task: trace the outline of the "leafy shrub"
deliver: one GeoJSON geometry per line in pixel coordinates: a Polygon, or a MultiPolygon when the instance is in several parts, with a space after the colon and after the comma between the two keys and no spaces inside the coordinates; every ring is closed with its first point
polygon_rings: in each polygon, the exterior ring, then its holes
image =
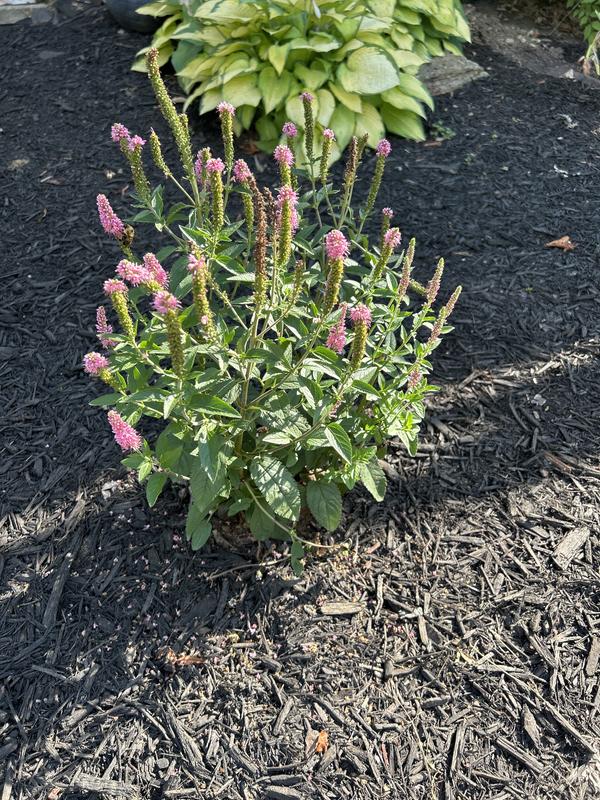
{"type": "MultiPolygon", "coordinates": [[[[276,145],[283,122],[288,118],[301,128],[304,116],[298,97],[303,87],[314,93],[317,134],[328,126],[336,131],[337,143],[331,150],[335,159],[353,137],[368,133],[371,144],[377,142],[387,131],[413,139],[424,139],[422,120],[425,105],[432,107],[431,97],[416,76],[419,67],[433,56],[458,51],[459,44],[470,36],[459,0],[298,0],[215,0],[174,3],[158,1],[142,7],[144,13],[168,17],[154,37],[153,46],[159,49],[161,65],[170,58],[189,104],[200,98],[200,113],[210,112],[223,100],[236,105],[236,133],[256,125],[262,148],[270,150],[276,145]]],[[[144,60],[140,59],[134,68],[144,69],[144,60]]]]}
{"type": "Polygon", "coordinates": [[[600,0],[566,0],[567,7],[570,11],[572,17],[577,21],[581,28],[588,44],[592,45],[600,32],[600,0]]]}
{"type": "MultiPolygon", "coordinates": [[[[275,150],[281,181],[276,196],[260,187],[244,160],[234,161],[232,128],[236,110],[224,102],[219,108],[225,148],[223,161],[205,148],[193,159],[186,118],[176,113],[160,77],[155,50],[148,54],[149,71],[160,105],[178,145],[185,177],[178,177],[165,162],[157,135],[151,131],[149,145],[156,166],[181,193],[181,201],[166,209],[163,185],[151,190],[142,161],[145,141],[117,123],[111,133],[131,165],[138,211],[130,223],[149,224],[172,241],[155,254],[134,255],[134,229],[119,218],[104,195],[97,196],[101,226],[119,244],[124,256],[103,286],[119,325],[110,324],[104,306],[97,311],[97,332],[104,351],[86,354],[84,369],[113,389],[91,404],[112,408],[107,415],[118,445],[131,452],[123,461],[145,483],[148,502],[153,506],[167,482],[188,484],[191,498],[186,530],[193,549],[201,547],[210,535],[214,511],[243,517],[256,538],[290,538],[296,568],[303,553],[300,524],[308,510],[320,526],[332,531],[341,523],[342,493],[361,482],[378,502],[384,495],[386,481],[378,459],[390,437],[397,437],[414,454],[426,395],[435,390],[427,381],[431,354],[438,345],[460,289],[437,312],[433,310],[444,266],[441,260],[426,288],[411,279],[415,240],[400,254],[401,231],[389,224],[394,212],[384,208],[374,246],[364,232],[373,212],[391,145],[385,140],[378,142],[369,196],[355,209],[352,204],[354,182],[367,140],[351,140],[343,184],[334,189],[328,175],[328,150],[334,142],[334,132],[325,130],[321,153],[312,153],[314,99],[306,92],[302,98],[309,163],[308,174],[297,170],[287,144],[275,150]],[[145,419],[146,439],[135,427],[145,419]],[[169,273],[160,264],[171,261],[169,273]]],[[[291,141],[297,132],[289,121],[284,128],[291,141]]]]}

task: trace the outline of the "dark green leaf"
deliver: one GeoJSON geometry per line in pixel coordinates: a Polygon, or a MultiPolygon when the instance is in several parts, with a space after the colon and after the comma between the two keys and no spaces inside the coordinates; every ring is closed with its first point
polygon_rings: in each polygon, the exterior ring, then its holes
{"type": "Polygon", "coordinates": [[[325,434],[330,445],[348,464],[352,461],[352,445],[348,435],[344,429],[337,423],[331,423],[325,430],[325,434]]]}
{"type": "Polygon", "coordinates": [[[123,395],[116,393],[108,393],[100,396],[90,401],[89,406],[100,406],[102,407],[115,405],[118,401],[123,398],[123,395]]]}
{"type": "Polygon", "coordinates": [[[385,494],[387,483],[384,473],[376,457],[368,462],[360,464],[359,470],[360,472],[360,479],[363,484],[377,501],[382,501],[385,494]]]}
{"type": "Polygon", "coordinates": [[[147,501],[150,507],[154,506],[164,487],[168,479],[167,473],[162,472],[154,472],[149,478],[146,485],[146,495],[147,501]]]}
{"type": "Polygon", "coordinates": [[[204,395],[193,395],[190,401],[190,405],[194,410],[211,415],[230,417],[240,417],[239,412],[232,406],[216,396],[204,395]]]}
{"type": "Polygon", "coordinates": [[[341,494],[338,488],[334,483],[318,480],[318,481],[308,481],[306,493],[308,507],[318,524],[330,531],[335,530],[339,525],[341,520],[342,502],[341,494]]]}

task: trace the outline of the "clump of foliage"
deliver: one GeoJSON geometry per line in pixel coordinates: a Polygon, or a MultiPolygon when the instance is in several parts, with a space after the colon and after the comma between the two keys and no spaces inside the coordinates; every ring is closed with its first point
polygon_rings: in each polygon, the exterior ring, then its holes
{"type": "MultiPolygon", "coordinates": [[[[313,93],[317,142],[323,128],[335,129],[337,140],[331,155],[336,159],[352,138],[367,133],[373,146],[388,131],[411,139],[423,139],[424,106],[433,107],[431,96],[416,76],[419,67],[433,56],[459,52],[460,43],[470,37],[460,0],[220,0],[173,2],[159,0],[143,7],[141,12],[167,18],[154,36],[153,46],[159,50],[161,66],[170,58],[189,105],[199,98],[200,113],[210,112],[223,100],[236,106],[236,133],[255,125],[260,138],[259,145],[268,151],[276,145],[283,122],[289,119],[301,128],[304,116],[298,97],[304,87],[313,93]]],[[[142,57],[133,68],[146,68],[142,57]]]]}
{"type": "MultiPolygon", "coordinates": [[[[181,192],[181,200],[167,209],[162,184],[152,190],[143,163],[145,141],[117,123],[111,133],[131,166],[137,211],[128,224],[120,219],[104,195],[98,195],[99,221],[123,252],[114,275],[103,284],[115,318],[111,323],[104,305],[97,311],[97,334],[103,350],[86,354],[84,369],[112,389],[91,404],[111,408],[107,417],[118,444],[130,453],[123,461],[145,483],[148,502],[153,506],[168,481],[187,485],[191,496],[186,531],[194,550],[208,541],[215,512],[243,518],[256,538],[291,539],[293,566],[299,568],[305,542],[300,536],[308,511],[326,530],[334,530],[341,521],[342,493],[361,482],[379,502],[387,485],[379,460],[390,437],[397,437],[415,454],[425,397],[436,388],[427,383],[431,356],[446,331],[460,288],[435,311],[444,262],[440,260],[427,287],[412,280],[414,240],[401,252],[401,232],[391,225],[392,209],[384,208],[372,242],[365,232],[372,218],[391,145],[385,140],[378,142],[369,194],[360,206],[351,201],[367,137],[351,140],[343,182],[335,188],[329,179],[328,156],[336,135],[325,129],[321,151],[314,150],[314,97],[302,94],[308,161],[305,169],[298,169],[289,145],[279,145],[274,153],[281,179],[276,194],[260,186],[245,161],[235,160],[233,136],[234,107],[224,102],[219,106],[225,155],[219,159],[207,147],[194,156],[186,117],[177,113],[161,79],[155,49],[148,53],[148,69],[161,109],[171,129],[181,157],[183,177],[165,161],[159,139],[152,130],[147,146],[160,173],[181,192]],[[133,224],[148,224],[171,241],[156,253],[136,254],[133,224]]],[[[298,135],[290,121],[284,127],[289,142],[298,135]]]]}
{"type": "Polygon", "coordinates": [[[589,45],[593,45],[600,32],[600,0],[566,0],[566,3],[572,17],[577,21],[581,28],[585,38],[589,45]]]}

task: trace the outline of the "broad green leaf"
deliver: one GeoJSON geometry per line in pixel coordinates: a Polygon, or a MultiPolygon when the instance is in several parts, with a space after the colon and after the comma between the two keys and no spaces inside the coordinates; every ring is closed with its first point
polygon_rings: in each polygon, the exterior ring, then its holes
{"type": "Polygon", "coordinates": [[[264,455],[253,459],[250,465],[250,474],[253,480],[270,507],[277,515],[288,519],[295,520],[299,518],[301,503],[298,486],[292,475],[280,461],[271,455],[264,455]]]}
{"type": "Polygon", "coordinates": [[[240,414],[234,407],[217,396],[203,395],[193,395],[189,403],[190,407],[195,410],[206,414],[210,416],[213,415],[238,418],[240,414]]]}
{"type": "Polygon", "coordinates": [[[279,75],[283,72],[288,54],[290,49],[288,44],[284,45],[276,45],[274,44],[269,47],[267,55],[269,60],[279,75]]]}
{"type": "Polygon", "coordinates": [[[216,505],[215,501],[219,496],[225,485],[226,472],[226,468],[222,459],[218,459],[216,472],[211,476],[198,458],[195,462],[190,481],[190,491],[193,502],[199,513],[204,514],[216,505]]]}
{"type": "Polygon", "coordinates": [[[360,464],[359,468],[361,481],[371,494],[376,501],[382,501],[385,494],[387,483],[384,473],[377,459],[374,458],[368,462],[360,464]]]}
{"type": "Polygon", "coordinates": [[[325,434],[330,445],[347,463],[351,463],[352,459],[352,445],[349,436],[339,423],[332,423],[325,428],[325,434]]]}
{"type": "Polygon", "coordinates": [[[348,92],[355,92],[361,94],[376,94],[390,89],[398,83],[398,70],[393,61],[384,51],[372,46],[368,46],[355,50],[350,54],[345,63],[338,68],[338,79],[344,89],[348,92]]]}
{"type": "Polygon", "coordinates": [[[398,82],[398,87],[408,95],[424,102],[432,110],[434,106],[433,99],[421,81],[414,76],[403,73],[399,75],[398,82]]]}
{"type": "Polygon", "coordinates": [[[98,406],[102,407],[115,405],[119,400],[123,399],[123,395],[116,393],[111,393],[102,395],[90,401],[89,406],[98,406]]]}
{"type": "Polygon", "coordinates": [[[306,495],[308,507],[318,524],[330,531],[335,530],[339,525],[341,520],[342,504],[342,499],[341,494],[337,486],[333,483],[322,480],[316,481],[308,481],[306,489],[306,495]]]}
{"type": "Polygon", "coordinates": [[[191,541],[192,550],[199,550],[208,540],[212,531],[211,524],[202,511],[192,502],[189,507],[186,523],[186,538],[191,541]]]}
{"type": "Polygon", "coordinates": [[[380,115],[377,109],[369,103],[363,102],[363,113],[357,116],[355,134],[358,138],[364,134],[368,134],[368,142],[373,148],[385,135],[385,128],[380,115]]]}
{"type": "Polygon", "coordinates": [[[177,401],[177,395],[168,395],[163,402],[163,418],[168,419],[172,410],[175,405],[177,401]]]}
{"type": "Polygon", "coordinates": [[[414,112],[399,110],[388,104],[384,103],[381,108],[382,117],[387,130],[404,137],[418,141],[423,141],[425,137],[422,121],[414,112]]]}
{"type": "MultiPolygon", "coordinates": [[[[291,82],[291,76],[287,71],[279,77],[272,66],[267,66],[260,72],[258,83],[259,88],[262,95],[264,108],[267,114],[277,108],[284,103],[289,94],[291,82]]],[[[254,275],[252,272],[252,280],[254,280],[254,275]]]]}
{"type": "Polygon", "coordinates": [[[255,503],[250,513],[246,515],[246,520],[255,539],[262,541],[275,536],[275,525],[272,519],[255,503]]]}
{"type": "Polygon", "coordinates": [[[305,552],[302,543],[298,540],[294,538],[290,551],[290,560],[293,573],[299,578],[302,574],[304,569],[303,560],[305,556],[305,552]]]}
{"type": "Polygon", "coordinates": [[[150,507],[154,506],[164,487],[168,479],[167,473],[162,472],[154,472],[149,478],[146,485],[146,495],[147,501],[150,507]]]}
{"type": "Polygon", "coordinates": [[[261,94],[257,86],[257,79],[255,75],[237,76],[222,86],[222,98],[235,106],[250,105],[259,105],[261,98],[261,94]]]}
{"type": "Polygon", "coordinates": [[[349,110],[359,114],[362,112],[362,102],[359,94],[347,92],[338,84],[331,82],[329,82],[328,87],[341,103],[346,106],[349,110]]]}
{"type": "Polygon", "coordinates": [[[395,87],[383,93],[382,94],[382,100],[400,110],[404,110],[411,111],[421,116],[425,117],[425,112],[421,103],[412,96],[408,94],[400,87],[395,87]]]}

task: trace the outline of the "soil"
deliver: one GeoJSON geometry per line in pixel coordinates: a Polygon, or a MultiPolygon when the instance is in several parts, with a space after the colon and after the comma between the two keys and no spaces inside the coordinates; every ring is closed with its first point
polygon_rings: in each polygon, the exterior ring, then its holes
{"type": "MultiPolygon", "coordinates": [[[[173,492],[150,511],[134,482],[123,471],[102,412],[87,405],[96,392],[79,365],[93,342],[93,314],[116,255],[98,227],[94,199],[103,190],[122,212],[129,181],[108,132],[115,119],[142,133],[158,120],[147,80],[128,68],[146,37],[120,32],[101,7],[87,3],[59,6],[58,25],[0,27],[3,291],[0,313],[0,374],[3,405],[0,522],[0,798],[108,798],[244,798],[456,799],[589,798],[600,793],[599,406],[600,305],[598,219],[598,88],[578,82],[540,76],[477,43],[467,51],[491,76],[436,102],[436,137],[421,145],[394,139],[382,204],[393,206],[405,236],[418,236],[418,278],[426,281],[439,255],[447,257],[446,294],[459,282],[466,288],[455,316],[455,331],[436,353],[435,377],[441,389],[431,402],[422,444],[414,460],[393,445],[386,465],[391,485],[380,506],[359,490],[345,498],[344,524],[333,540],[347,547],[310,558],[303,578],[293,578],[284,550],[227,549],[216,543],[194,555],[182,539],[183,505],[173,492]],[[545,246],[566,234],[576,245],[571,252],[545,246]]],[[[215,120],[195,120],[195,142],[219,146],[215,120]]]]}

